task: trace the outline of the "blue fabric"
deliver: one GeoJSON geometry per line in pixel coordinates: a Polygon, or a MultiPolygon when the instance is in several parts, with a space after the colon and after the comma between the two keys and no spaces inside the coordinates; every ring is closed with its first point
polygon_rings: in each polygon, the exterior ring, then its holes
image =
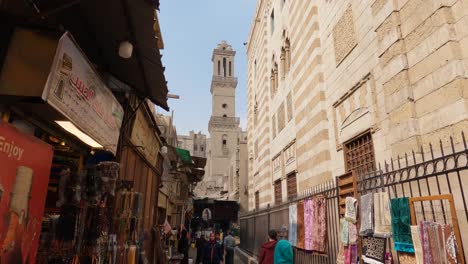
{"type": "Polygon", "coordinates": [[[274,264],[293,264],[293,251],[290,243],[286,240],[280,240],[276,245],[274,255],[274,264]]]}
{"type": "Polygon", "coordinates": [[[396,251],[406,252],[410,253],[414,253],[414,249],[412,240],[410,224],[411,226],[409,199],[406,197],[403,198],[395,198],[391,200],[391,214],[392,234],[394,242],[394,247],[396,251]]]}
{"type": "Polygon", "coordinates": [[[289,241],[293,247],[297,245],[297,204],[294,203],[289,206],[289,230],[288,235],[289,241]]]}

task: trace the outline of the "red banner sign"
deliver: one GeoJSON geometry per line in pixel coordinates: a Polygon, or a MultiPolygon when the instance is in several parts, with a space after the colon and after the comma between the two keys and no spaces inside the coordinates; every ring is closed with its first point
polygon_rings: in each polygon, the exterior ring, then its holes
{"type": "Polygon", "coordinates": [[[52,147],[36,138],[22,133],[13,127],[0,121],[0,263],[34,263],[38,245],[42,221],[53,154],[52,147]]]}

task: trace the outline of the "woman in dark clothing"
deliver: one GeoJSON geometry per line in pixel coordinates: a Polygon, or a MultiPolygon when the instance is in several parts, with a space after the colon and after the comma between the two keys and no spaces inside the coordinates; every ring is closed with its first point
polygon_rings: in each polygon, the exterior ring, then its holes
{"type": "Polygon", "coordinates": [[[188,257],[189,245],[187,237],[187,232],[184,228],[181,233],[181,236],[178,243],[178,252],[182,254],[184,254],[184,258],[182,259],[181,264],[188,264],[188,257]]]}
{"type": "Polygon", "coordinates": [[[202,256],[204,248],[206,243],[205,237],[202,233],[201,237],[196,240],[196,245],[197,253],[196,260],[195,264],[199,264],[202,263],[202,256]]]}
{"type": "Polygon", "coordinates": [[[215,234],[211,232],[210,236],[210,240],[207,242],[203,251],[203,264],[219,264],[223,263],[223,247],[216,240],[215,234]]]}

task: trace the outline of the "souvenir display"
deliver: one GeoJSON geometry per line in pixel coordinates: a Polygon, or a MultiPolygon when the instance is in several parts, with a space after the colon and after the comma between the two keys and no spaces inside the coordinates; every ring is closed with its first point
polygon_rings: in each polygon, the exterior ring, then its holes
{"type": "Polygon", "coordinates": [[[383,264],[385,260],[386,247],[386,243],[387,239],[386,238],[372,237],[363,237],[362,240],[362,256],[364,263],[376,264],[377,263],[383,264]]]}
{"type": "Polygon", "coordinates": [[[411,234],[411,230],[410,226],[411,222],[410,217],[410,211],[408,197],[404,198],[396,198],[391,200],[391,213],[392,231],[392,235],[394,243],[394,250],[402,252],[414,253],[414,249],[411,234]]]}
{"type": "Polygon", "coordinates": [[[366,236],[373,235],[374,231],[374,222],[373,224],[374,218],[374,201],[373,199],[374,197],[372,193],[367,194],[363,195],[360,198],[360,229],[359,234],[362,236],[366,236]]]}
{"type": "Polygon", "coordinates": [[[296,246],[297,242],[297,205],[298,204],[294,203],[290,205],[289,206],[289,228],[288,232],[289,232],[288,236],[289,242],[290,242],[292,246],[296,246]]]}
{"type": "Polygon", "coordinates": [[[390,200],[387,192],[381,192],[379,193],[374,193],[374,236],[381,237],[390,237],[391,233],[391,221],[390,204],[390,200]]]}
{"type": "Polygon", "coordinates": [[[324,195],[320,195],[312,198],[312,223],[313,229],[312,227],[313,232],[312,241],[312,250],[319,253],[326,254],[327,242],[328,242],[327,235],[327,199],[324,195]]]}

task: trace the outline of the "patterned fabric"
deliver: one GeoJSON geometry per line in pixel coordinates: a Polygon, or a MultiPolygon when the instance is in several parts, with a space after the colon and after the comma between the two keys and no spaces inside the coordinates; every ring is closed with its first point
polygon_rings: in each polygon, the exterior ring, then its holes
{"type": "Polygon", "coordinates": [[[355,223],[357,218],[357,199],[356,199],[353,197],[346,197],[346,198],[345,219],[353,223],[355,223]]]}
{"type": "Polygon", "coordinates": [[[354,223],[350,223],[348,224],[349,232],[348,230],[349,236],[349,240],[348,244],[351,245],[356,245],[357,243],[358,234],[357,233],[357,228],[355,224],[354,223]]]}
{"type": "Polygon", "coordinates": [[[374,201],[373,200],[373,194],[371,193],[361,196],[360,209],[361,224],[359,232],[361,236],[365,236],[372,235],[374,231],[373,216],[373,205],[374,201]]]}
{"type": "Polygon", "coordinates": [[[432,264],[432,256],[431,252],[429,236],[429,232],[430,222],[421,222],[420,230],[421,234],[421,238],[423,253],[423,263],[426,264],[432,264]]]}
{"type": "Polygon", "coordinates": [[[345,259],[344,264],[357,264],[357,246],[355,245],[351,245],[346,248],[345,259]]]}
{"type": "Polygon", "coordinates": [[[320,196],[314,197],[312,207],[313,205],[313,232],[314,236],[312,238],[312,250],[322,253],[326,253],[327,243],[327,198],[321,194],[320,196]]]}
{"type": "Polygon", "coordinates": [[[458,258],[457,254],[458,250],[457,249],[455,236],[451,226],[449,225],[443,225],[442,228],[443,237],[445,254],[447,263],[452,264],[458,263],[458,258]]]}
{"type": "Polygon", "coordinates": [[[421,238],[418,226],[411,226],[411,231],[412,239],[414,247],[415,255],[415,263],[418,264],[423,264],[422,247],[421,242],[421,238]]]}
{"type": "Polygon", "coordinates": [[[442,254],[445,250],[441,250],[440,245],[439,233],[438,230],[439,224],[435,223],[430,223],[428,229],[428,233],[430,248],[433,264],[442,264],[442,254]]]}
{"type": "Polygon", "coordinates": [[[402,264],[414,264],[416,263],[416,259],[415,255],[411,253],[401,252],[399,254],[399,263],[402,264]]]}
{"type": "Polygon", "coordinates": [[[341,219],[342,223],[341,234],[341,243],[345,246],[349,245],[348,244],[349,238],[349,222],[345,219],[341,219]]]}
{"type": "Polygon", "coordinates": [[[394,243],[394,247],[396,251],[414,253],[414,249],[412,240],[411,236],[410,221],[410,213],[409,200],[406,196],[405,198],[396,198],[391,200],[391,213],[392,231],[392,235],[394,243]]]}
{"type": "Polygon", "coordinates": [[[345,220],[344,222],[344,218],[341,218],[340,221],[340,225],[339,230],[340,238],[338,241],[339,246],[339,250],[337,255],[337,259],[336,263],[339,264],[344,264],[345,260],[345,251],[346,251],[344,246],[341,241],[341,235],[343,231],[343,227],[345,220]]]}
{"type": "Polygon", "coordinates": [[[304,225],[304,201],[300,201],[297,205],[297,242],[296,247],[302,249],[304,249],[304,240],[305,236],[304,225]]]}
{"type": "Polygon", "coordinates": [[[290,242],[292,246],[296,246],[297,242],[297,205],[295,202],[294,204],[290,204],[289,209],[289,229],[288,234],[289,242],[290,242]]]}
{"type": "Polygon", "coordinates": [[[374,221],[375,227],[374,232],[374,236],[379,237],[390,237],[391,231],[391,225],[390,202],[388,193],[384,192],[379,193],[374,193],[374,221]]]}
{"type": "Polygon", "coordinates": [[[307,250],[312,250],[312,240],[314,235],[313,230],[314,223],[313,216],[314,212],[313,211],[313,201],[310,199],[308,199],[304,201],[304,234],[305,232],[304,241],[304,249],[307,250]]]}
{"type": "MultiPolygon", "coordinates": [[[[387,238],[371,237],[363,237],[362,240],[362,255],[369,259],[383,263],[385,260],[386,242],[387,238]]],[[[368,263],[372,263],[369,260],[368,263]]]]}

